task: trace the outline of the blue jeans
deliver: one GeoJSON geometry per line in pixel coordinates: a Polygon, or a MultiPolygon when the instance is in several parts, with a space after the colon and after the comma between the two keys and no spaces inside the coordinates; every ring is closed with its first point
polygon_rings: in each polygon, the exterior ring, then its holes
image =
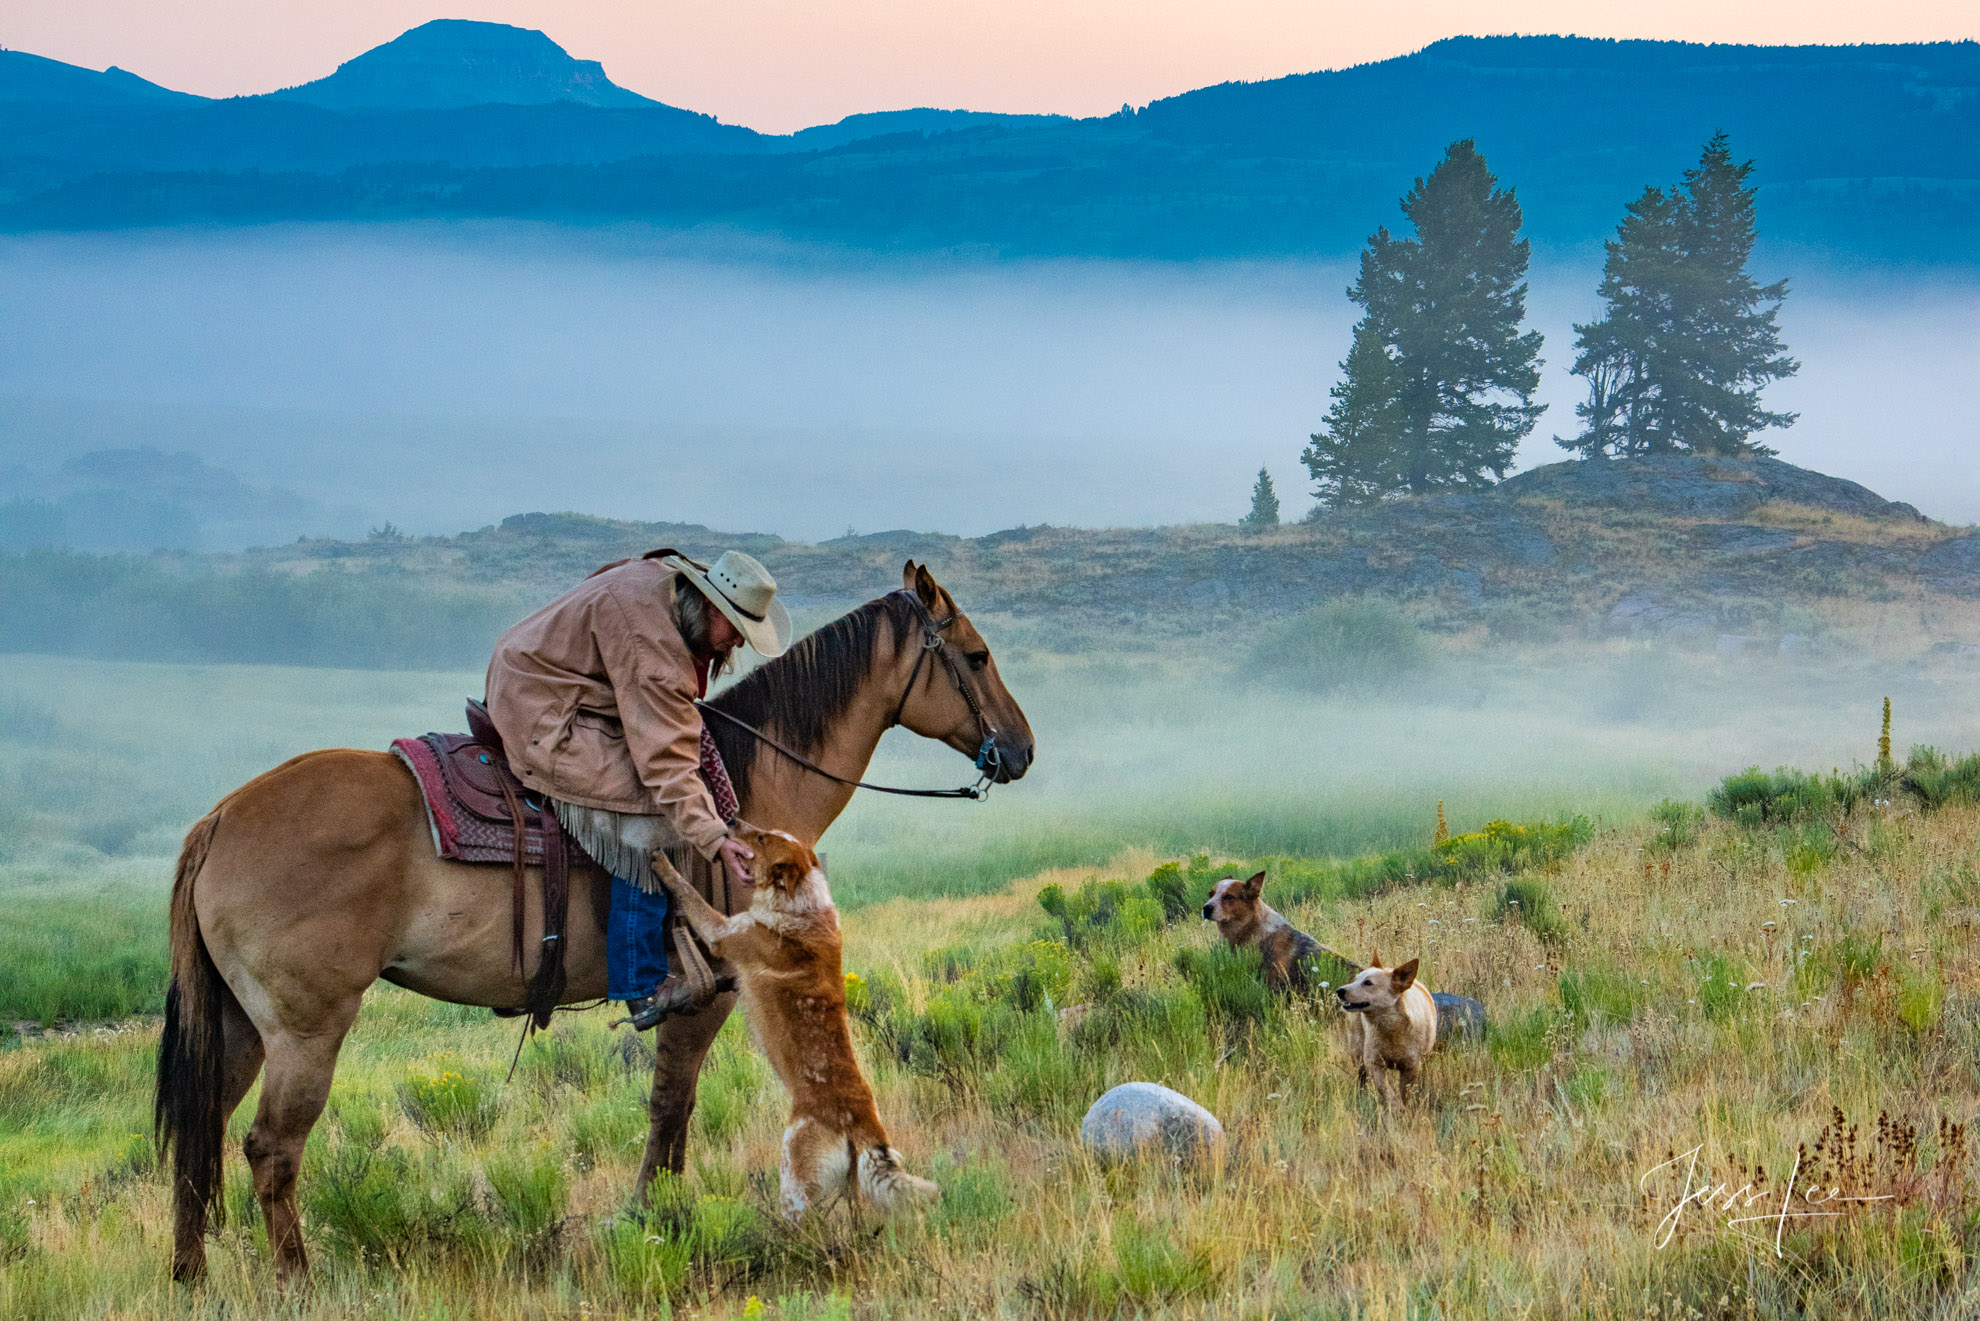
{"type": "Polygon", "coordinates": [[[665,890],[650,893],[616,875],[613,879],[607,934],[608,998],[621,1001],[650,996],[668,974],[665,925],[671,901],[665,890]]]}

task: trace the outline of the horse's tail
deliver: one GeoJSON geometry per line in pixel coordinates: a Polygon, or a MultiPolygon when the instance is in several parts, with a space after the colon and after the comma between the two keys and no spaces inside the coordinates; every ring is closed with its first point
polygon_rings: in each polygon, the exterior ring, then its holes
{"type": "Polygon", "coordinates": [[[154,1127],[161,1161],[169,1148],[173,1163],[173,1194],[177,1246],[173,1267],[180,1278],[198,1273],[204,1262],[203,1238],[210,1211],[218,1218],[223,1156],[223,1010],[232,993],[220,976],[202,938],[194,905],[194,883],[206,859],[221,814],[217,809],[199,821],[187,835],[179,860],[170,905],[171,978],[158,1059],[154,1108],[154,1127]]]}

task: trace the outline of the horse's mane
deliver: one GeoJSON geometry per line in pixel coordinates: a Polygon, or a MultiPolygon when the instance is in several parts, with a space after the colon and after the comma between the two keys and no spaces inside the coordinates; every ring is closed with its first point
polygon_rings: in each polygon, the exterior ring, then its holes
{"type": "MultiPolygon", "coordinates": [[[[808,755],[818,752],[834,722],[842,715],[870,676],[876,655],[878,632],[884,624],[896,649],[910,635],[919,615],[914,604],[898,591],[867,603],[799,640],[782,656],[767,662],[709,700],[711,705],[759,729],[794,751],[808,755]]],[[[719,749],[739,800],[749,798],[751,771],[763,744],[742,728],[717,717],[705,722],[719,749]]]]}

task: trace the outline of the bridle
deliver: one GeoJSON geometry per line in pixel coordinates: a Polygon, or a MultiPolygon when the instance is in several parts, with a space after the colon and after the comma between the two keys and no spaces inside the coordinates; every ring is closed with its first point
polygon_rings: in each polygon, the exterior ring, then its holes
{"type": "Polygon", "coordinates": [[[942,634],[958,617],[954,612],[938,620],[917,593],[902,589],[896,593],[910,602],[920,615],[923,633],[921,648],[888,727],[899,726],[905,706],[915,687],[926,659],[932,653],[941,661],[975,721],[981,740],[974,763],[986,785],[1001,767],[1001,757],[996,740],[997,731],[987,718],[974,691],[942,634]]]}
{"type": "Polygon", "coordinates": [[[984,800],[1002,767],[996,728],[988,720],[971,684],[967,680],[943,635],[958,617],[955,612],[938,619],[917,593],[904,588],[893,593],[910,603],[919,617],[921,637],[914,665],[885,728],[897,727],[931,652],[939,659],[971,713],[981,738],[974,764],[980,775],[975,784],[954,789],[914,789],[875,784],[839,776],[767,735],[764,731],[703,700],[695,703],[704,714],[712,714],[736,726],[775,751],[823,778],[851,787],[901,796],[984,800]]]}

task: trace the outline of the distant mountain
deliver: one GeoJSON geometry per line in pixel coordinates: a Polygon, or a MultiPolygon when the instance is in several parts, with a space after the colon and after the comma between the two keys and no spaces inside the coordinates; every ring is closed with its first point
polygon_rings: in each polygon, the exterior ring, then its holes
{"type": "Polygon", "coordinates": [[[125,190],[137,179],[152,181],[183,171],[208,176],[207,184],[250,172],[330,181],[355,167],[379,167],[407,183],[435,169],[505,169],[609,163],[682,154],[727,156],[766,151],[761,134],[696,113],[655,103],[642,108],[606,109],[566,101],[539,105],[481,104],[449,109],[337,110],[269,96],[200,102],[138,113],[122,107],[0,104],[0,228],[6,225],[4,202],[96,177],[89,186],[125,190]]]}
{"type": "Polygon", "coordinates": [[[853,114],[831,124],[805,128],[789,136],[790,149],[807,151],[831,149],[858,141],[905,133],[926,136],[968,129],[1032,127],[1073,122],[1068,116],[1011,114],[958,110],[918,108],[904,110],[853,114]]]}
{"type": "Polygon", "coordinates": [[[347,61],[328,77],[266,95],[271,99],[294,101],[335,109],[451,109],[484,104],[539,105],[565,101],[600,107],[645,108],[662,104],[613,84],[597,61],[575,59],[543,32],[494,23],[463,20],[434,20],[347,61]]]}
{"type": "Polygon", "coordinates": [[[405,42],[440,55],[392,56],[408,72],[391,95],[451,95],[441,109],[338,109],[274,96],[178,107],[0,104],[0,227],[84,228],[111,224],[462,216],[742,226],[877,248],[967,248],[988,253],[1172,258],[1349,255],[1376,226],[1398,222],[1396,200],[1454,139],[1473,138],[1503,182],[1517,189],[1533,239],[1593,254],[1644,186],[1673,182],[1716,130],[1729,131],[1735,152],[1757,162],[1761,237],[1851,261],[1973,263],[1980,252],[1980,43],[1773,48],[1533,37],[1450,39],[1404,57],[1341,70],[1199,89],[1126,113],[1086,120],[919,110],[879,113],[774,138],[651,102],[620,109],[567,99],[527,104],[460,104],[495,87],[571,88],[577,67],[548,37],[492,24],[431,24],[348,64],[318,89],[405,42]],[[495,75],[461,56],[467,38],[542,62],[495,75]]]}
{"type": "Polygon", "coordinates": [[[747,154],[768,149],[761,134],[637,95],[610,82],[598,62],[574,59],[542,32],[493,23],[439,19],[356,57],[323,79],[265,95],[211,100],[155,90],[172,100],[155,104],[34,94],[38,87],[91,87],[105,76],[31,56],[0,55],[36,62],[25,74],[0,61],[0,202],[103,174],[150,176],[175,172],[329,175],[368,165],[493,169],[594,164],[675,154],[747,154]]]}
{"type": "Polygon", "coordinates": [[[114,66],[100,73],[21,51],[0,50],[0,103],[47,103],[71,105],[155,105],[169,103],[191,103],[204,99],[194,95],[170,90],[114,66]]]}

